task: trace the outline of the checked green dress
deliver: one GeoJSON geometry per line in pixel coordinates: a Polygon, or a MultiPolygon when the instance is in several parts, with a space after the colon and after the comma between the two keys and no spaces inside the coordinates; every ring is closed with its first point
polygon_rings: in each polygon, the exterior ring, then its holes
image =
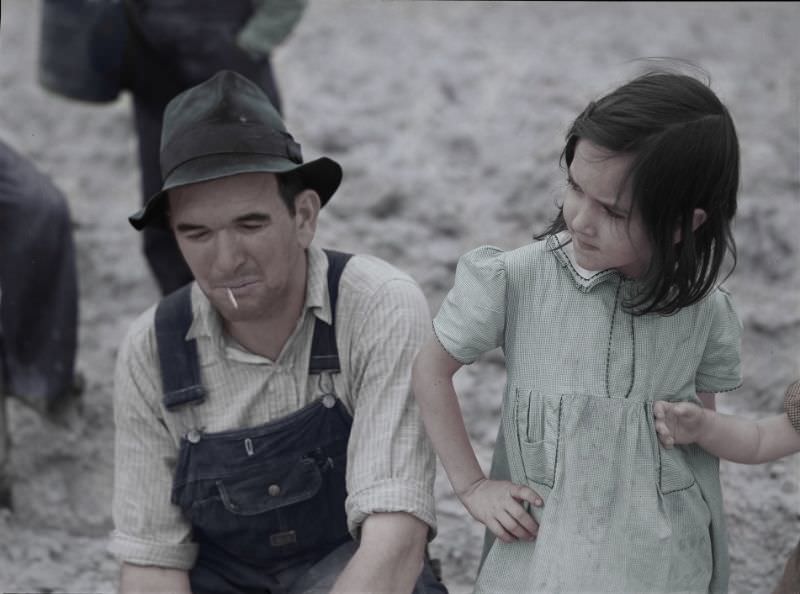
{"type": "Polygon", "coordinates": [[[612,270],[590,273],[574,265],[567,234],[560,234],[509,252],[485,245],[466,254],[459,260],[455,282],[434,320],[434,331],[445,350],[465,365],[497,346],[504,348],[507,376],[500,431],[491,476],[530,486],[545,499],[544,507],[531,509],[541,527],[536,541],[493,542],[485,556],[476,584],[476,592],[489,594],[601,592],[726,592],[728,582],[728,554],[717,459],[695,445],[664,449],[656,439],[652,409],[653,400],[697,400],[696,392],[725,392],[740,386],[740,323],[728,294],[720,288],[698,303],[669,316],[653,314],[633,317],[622,305],[635,294],[637,283],[612,270]]]}

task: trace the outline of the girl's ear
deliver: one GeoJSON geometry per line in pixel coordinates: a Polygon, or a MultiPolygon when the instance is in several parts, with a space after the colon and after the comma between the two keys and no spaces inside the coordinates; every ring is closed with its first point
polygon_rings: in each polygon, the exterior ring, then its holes
{"type": "MultiPolygon", "coordinates": [[[[702,209],[694,209],[692,217],[692,230],[694,231],[702,225],[707,219],[707,213],[702,209]]],[[[682,235],[680,227],[675,229],[673,241],[676,244],[680,242],[682,238],[682,235]]]]}

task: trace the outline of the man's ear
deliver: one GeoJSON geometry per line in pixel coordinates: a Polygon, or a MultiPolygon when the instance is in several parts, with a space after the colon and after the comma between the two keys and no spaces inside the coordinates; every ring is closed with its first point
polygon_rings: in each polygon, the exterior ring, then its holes
{"type": "MultiPolygon", "coordinates": [[[[707,213],[702,209],[694,209],[692,217],[692,232],[698,229],[707,219],[707,213]]],[[[674,243],[679,243],[682,238],[681,228],[679,227],[675,229],[674,236],[674,243]]]]}
{"type": "Polygon", "coordinates": [[[295,200],[295,222],[298,238],[303,248],[308,248],[315,234],[318,216],[321,206],[320,198],[316,191],[309,189],[305,189],[296,195],[295,200]]]}

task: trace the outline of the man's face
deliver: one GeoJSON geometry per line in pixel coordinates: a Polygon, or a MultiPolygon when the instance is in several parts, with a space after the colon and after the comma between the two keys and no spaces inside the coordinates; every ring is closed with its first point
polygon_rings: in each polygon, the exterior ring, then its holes
{"type": "Polygon", "coordinates": [[[169,191],[170,224],[182,253],[200,287],[224,318],[232,322],[278,317],[298,294],[304,299],[305,283],[305,251],[313,239],[319,202],[313,209],[315,193],[307,191],[299,193],[296,203],[296,214],[292,216],[279,194],[275,175],[266,173],[247,173],[179,187],[169,191]],[[229,288],[238,306],[237,308],[228,294],[229,288]]]}
{"type": "Polygon", "coordinates": [[[639,278],[649,266],[652,251],[638,209],[632,209],[630,192],[626,187],[619,198],[621,185],[633,159],[631,155],[613,153],[581,138],[577,143],[574,156],[569,168],[568,186],[563,207],[563,215],[573,241],[574,252],[578,265],[588,270],[597,271],[614,268],[629,278],[639,278]]]}

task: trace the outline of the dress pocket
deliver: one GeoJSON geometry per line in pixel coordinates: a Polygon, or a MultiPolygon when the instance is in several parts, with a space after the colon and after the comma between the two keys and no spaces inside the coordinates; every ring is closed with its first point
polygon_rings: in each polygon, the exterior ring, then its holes
{"type": "Polygon", "coordinates": [[[683,450],[681,446],[676,446],[670,449],[666,449],[658,443],[656,444],[659,454],[659,486],[662,494],[667,494],[687,489],[695,484],[695,478],[688,465],[685,459],[683,450]]]}
{"type": "Polygon", "coordinates": [[[562,397],[558,395],[542,395],[528,390],[516,389],[516,412],[517,428],[522,464],[527,481],[552,488],[554,483],[557,460],[559,436],[560,430],[562,397]]]}

